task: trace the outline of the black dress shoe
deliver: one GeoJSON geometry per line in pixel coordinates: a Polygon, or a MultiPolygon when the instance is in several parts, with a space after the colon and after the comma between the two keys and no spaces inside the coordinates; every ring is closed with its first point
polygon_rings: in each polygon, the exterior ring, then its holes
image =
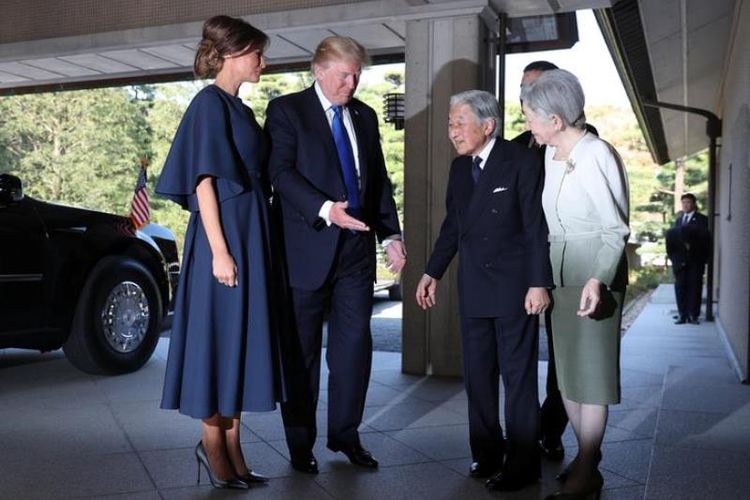
{"type": "Polygon", "coordinates": [[[291,462],[292,467],[296,470],[304,473],[313,474],[317,474],[319,471],[318,467],[318,463],[314,456],[313,456],[311,452],[308,456],[296,456],[292,457],[291,462]]]}
{"type": "Polygon", "coordinates": [[[677,325],[683,324],[686,324],[687,322],[686,318],[680,318],[673,323],[677,325]]]}
{"type": "Polygon", "coordinates": [[[334,444],[329,444],[328,448],[335,452],[340,452],[344,453],[352,464],[367,468],[378,468],[378,461],[374,458],[370,452],[357,443],[357,445],[341,446],[334,444]]]}
{"type": "Polygon", "coordinates": [[[539,443],[539,448],[542,456],[551,461],[558,462],[563,460],[565,455],[565,450],[560,440],[542,439],[539,443]]]}
{"type": "Polygon", "coordinates": [[[690,318],[688,321],[688,323],[695,325],[699,325],[700,323],[699,319],[697,318],[690,318]]]}
{"type": "Polygon", "coordinates": [[[493,474],[499,469],[500,465],[496,463],[488,462],[473,462],[470,467],[469,473],[471,477],[480,478],[485,478],[489,477],[493,474]]]}
{"type": "Polygon", "coordinates": [[[494,476],[487,480],[485,484],[488,489],[498,491],[517,491],[537,482],[539,478],[535,477],[517,475],[509,474],[504,471],[501,471],[494,476]]]}

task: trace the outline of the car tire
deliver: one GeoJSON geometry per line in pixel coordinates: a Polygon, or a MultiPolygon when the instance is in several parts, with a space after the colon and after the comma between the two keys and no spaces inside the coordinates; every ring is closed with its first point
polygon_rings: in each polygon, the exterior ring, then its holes
{"type": "Polygon", "coordinates": [[[152,355],[159,338],[163,307],[158,287],[154,278],[147,268],[132,258],[117,256],[108,256],[99,261],[91,271],[79,298],[69,336],[62,348],[71,363],[79,369],[89,374],[119,374],[133,372],[145,364],[152,355]]]}

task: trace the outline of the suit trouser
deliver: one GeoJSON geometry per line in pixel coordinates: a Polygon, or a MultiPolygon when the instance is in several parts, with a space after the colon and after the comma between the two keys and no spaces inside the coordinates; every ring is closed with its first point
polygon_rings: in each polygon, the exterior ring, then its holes
{"type": "Polygon", "coordinates": [[[468,398],[470,443],[474,461],[489,463],[502,463],[504,451],[506,455],[505,470],[511,474],[539,476],[540,460],[537,444],[539,417],[537,370],[538,344],[538,316],[520,315],[512,318],[462,318],[462,340],[464,359],[464,381],[468,398]],[[499,377],[501,373],[505,391],[505,415],[507,440],[503,438],[503,431],[499,421],[499,377]]]}
{"type": "Polygon", "coordinates": [[[545,313],[545,327],[547,339],[548,351],[548,365],[546,383],[546,397],[541,407],[540,417],[541,431],[541,438],[553,444],[560,440],[563,433],[568,422],[568,417],[566,413],[557,381],[553,341],[553,334],[551,322],[551,310],[547,309],[545,313]]]}
{"type": "Polygon", "coordinates": [[[328,387],[328,443],[344,447],[359,443],[358,428],[362,420],[371,367],[372,343],[370,327],[373,299],[373,275],[368,249],[372,241],[363,236],[347,233],[342,236],[331,276],[321,288],[311,291],[292,288],[292,299],[296,325],[293,346],[286,351],[287,364],[288,401],[281,406],[288,446],[292,456],[302,456],[312,450],[317,435],[316,416],[319,390],[322,335],[322,327],[326,310],[330,310],[328,321],[327,354],[326,358],[329,370],[328,387]]]}
{"type": "Polygon", "coordinates": [[[684,267],[674,273],[675,277],[675,292],[678,309],[679,314],[681,318],[698,318],[700,315],[703,280],[703,264],[700,264],[688,262],[684,267]]]}

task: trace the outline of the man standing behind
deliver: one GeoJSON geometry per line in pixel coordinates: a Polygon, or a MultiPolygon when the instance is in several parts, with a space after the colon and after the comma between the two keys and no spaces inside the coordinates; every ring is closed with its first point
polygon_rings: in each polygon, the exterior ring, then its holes
{"type": "Polygon", "coordinates": [[[365,49],[352,38],[335,36],[324,39],[317,48],[312,61],[315,84],[306,90],[274,99],[268,104],[266,126],[272,145],[269,163],[271,183],[280,197],[280,206],[295,325],[292,353],[287,352],[288,402],[281,406],[292,466],[303,472],[318,473],[318,466],[312,450],[316,437],[316,413],[319,386],[322,328],[325,312],[329,309],[327,356],[329,371],[328,390],[328,449],[343,452],[353,464],[374,468],[379,464],[360,443],[358,428],[361,422],[371,369],[372,346],[370,323],[376,262],[375,236],[385,245],[390,269],[398,273],[405,265],[405,249],[401,240],[396,207],[381,148],[376,114],[371,108],[353,97],[358,84],[362,66],[369,60],[365,49]]]}
{"type": "Polygon", "coordinates": [[[687,193],[681,196],[682,210],[666,237],[667,253],[672,265],[675,278],[675,292],[679,316],[674,324],[699,324],[704,268],[709,257],[710,239],[708,228],[708,218],[697,211],[697,204],[696,197],[691,193],[687,193]]]}
{"type": "Polygon", "coordinates": [[[537,155],[526,148],[499,138],[500,109],[496,100],[489,92],[471,90],[453,96],[450,102],[449,137],[460,156],[454,160],[450,171],[446,197],[447,212],[424,275],[417,286],[416,300],[424,310],[435,305],[437,285],[455,254],[459,253],[459,295],[464,363],[464,380],[468,398],[470,441],[473,459],[470,474],[475,477],[488,477],[502,467],[501,471],[487,482],[488,488],[506,491],[518,490],[540,478],[540,460],[537,446],[538,416],[537,363],[538,315],[549,306],[547,287],[552,285],[547,239],[548,233],[541,203],[543,181],[541,164],[537,155]],[[499,421],[498,386],[501,373],[505,389],[506,442],[499,421]]]}

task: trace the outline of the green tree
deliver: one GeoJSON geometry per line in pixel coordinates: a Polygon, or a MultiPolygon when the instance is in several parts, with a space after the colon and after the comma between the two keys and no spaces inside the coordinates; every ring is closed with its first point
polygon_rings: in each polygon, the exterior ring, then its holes
{"type": "Polygon", "coordinates": [[[147,105],[132,92],[125,88],[109,89],[51,93],[0,98],[0,127],[3,131],[2,145],[4,161],[0,167],[21,177],[29,194],[40,199],[62,202],[96,209],[126,213],[138,171],[139,158],[150,156],[150,129],[147,119],[147,105]]]}

